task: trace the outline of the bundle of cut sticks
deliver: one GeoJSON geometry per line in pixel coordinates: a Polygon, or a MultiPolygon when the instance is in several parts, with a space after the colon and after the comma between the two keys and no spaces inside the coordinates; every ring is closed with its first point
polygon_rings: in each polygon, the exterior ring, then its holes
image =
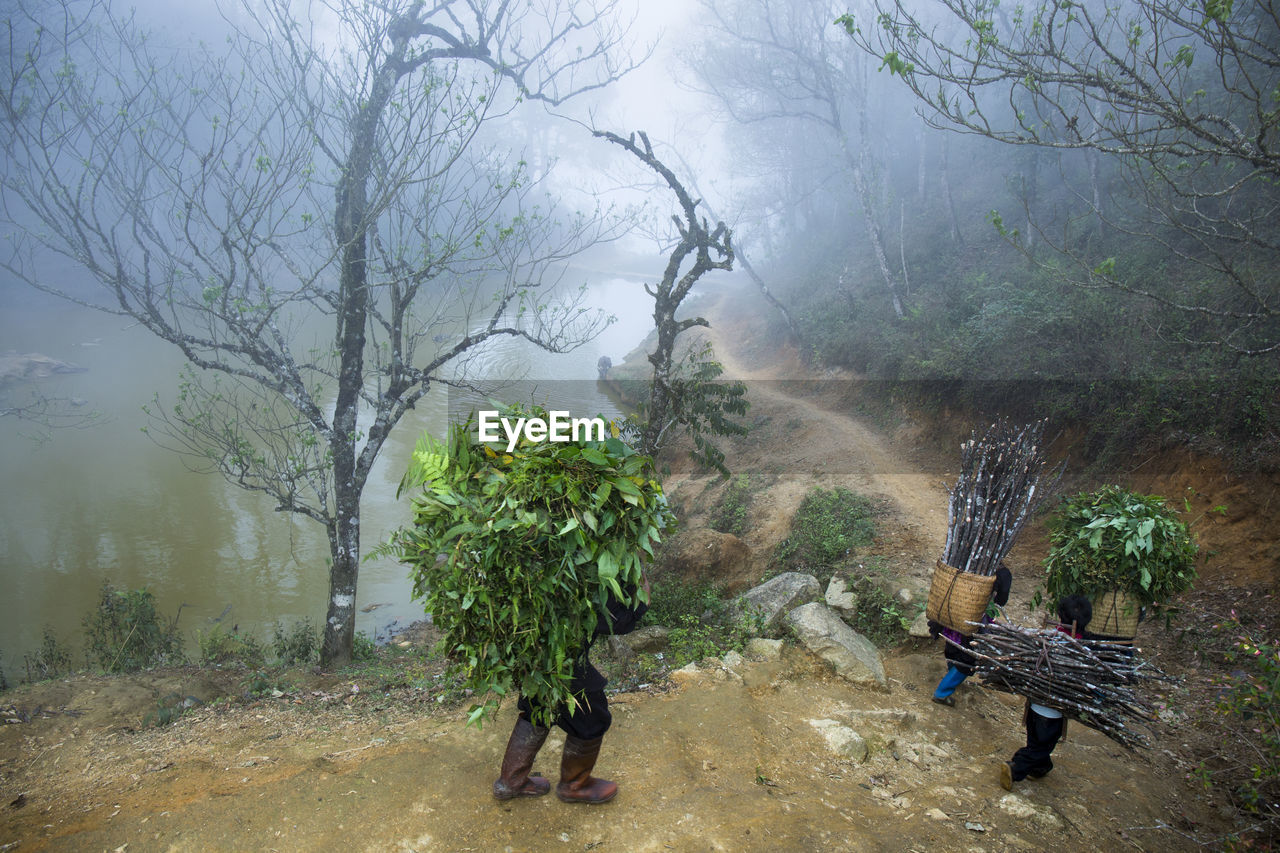
{"type": "Polygon", "coordinates": [[[1174,680],[1139,657],[1137,648],[1124,643],[1076,639],[1056,629],[1034,629],[998,622],[983,626],[966,651],[976,658],[975,670],[986,686],[1026,697],[1032,702],[1061,710],[1067,716],[1097,730],[1130,749],[1149,746],[1146,735],[1133,729],[1132,724],[1150,722],[1155,716],[1155,706],[1137,687],[1146,682],[1174,680]]]}
{"type": "MultiPolygon", "coordinates": [[[[992,425],[979,440],[976,433],[961,446],[962,456],[961,472],[950,494],[947,537],[942,558],[945,564],[961,571],[986,576],[995,574],[1042,492],[1039,488],[1046,463],[1043,445],[1044,420],[1016,429],[1003,420],[992,425]]],[[[1052,479],[1062,474],[1060,466],[1052,479]]]]}

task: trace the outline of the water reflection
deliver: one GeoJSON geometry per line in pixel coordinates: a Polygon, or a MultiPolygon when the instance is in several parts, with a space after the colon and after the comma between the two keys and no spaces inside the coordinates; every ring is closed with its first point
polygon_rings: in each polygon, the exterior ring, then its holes
{"type": "MultiPolygon", "coordinates": [[[[216,619],[268,638],[274,624],[308,618],[319,625],[327,596],[328,547],[322,530],[312,521],[276,511],[269,498],[232,487],[219,477],[188,471],[181,457],[158,447],[139,431],[146,421],[140,409],[157,393],[170,399],[183,361],[179,351],[121,320],[64,303],[26,300],[0,314],[0,351],[38,352],[90,368],[87,373],[53,377],[46,386],[59,395],[81,397],[108,417],[90,429],[59,431],[41,445],[24,437],[31,429],[10,418],[0,418],[0,594],[0,662],[12,682],[22,675],[22,654],[37,650],[45,626],[79,649],[82,619],[94,606],[104,579],[120,587],[150,587],[163,615],[177,614],[190,647],[195,630],[207,630],[216,619]]],[[[549,354],[520,339],[495,340],[474,362],[486,380],[523,378],[570,395],[548,401],[579,415],[616,414],[616,406],[595,387],[596,361],[606,354],[617,364],[651,330],[651,306],[638,280],[603,279],[591,287],[587,301],[619,318],[601,337],[571,354],[549,354]]],[[[445,394],[434,392],[392,434],[370,476],[364,502],[362,536],[366,549],[382,540],[407,516],[407,503],[394,500],[406,458],[423,428],[442,436],[447,423],[445,394]]],[[[403,566],[386,559],[365,562],[361,567],[357,628],[370,634],[421,617],[403,566]]]]}

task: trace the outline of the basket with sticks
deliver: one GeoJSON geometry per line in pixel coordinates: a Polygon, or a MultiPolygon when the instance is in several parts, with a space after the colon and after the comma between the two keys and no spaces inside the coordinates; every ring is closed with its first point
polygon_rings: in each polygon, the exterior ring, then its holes
{"type": "Polygon", "coordinates": [[[981,622],[991,596],[995,581],[994,575],[984,576],[962,571],[947,565],[939,559],[934,572],[926,607],[926,617],[962,634],[973,634],[973,623],[981,622]]]}
{"type": "Polygon", "coordinates": [[[980,622],[994,585],[994,577],[1028,516],[1041,497],[1039,488],[1046,466],[1043,444],[1044,420],[1017,429],[1002,420],[993,425],[979,438],[976,432],[962,447],[961,471],[950,493],[947,539],[932,580],[926,612],[928,618],[963,634],[973,634],[973,626],[965,623],[980,622]]]}

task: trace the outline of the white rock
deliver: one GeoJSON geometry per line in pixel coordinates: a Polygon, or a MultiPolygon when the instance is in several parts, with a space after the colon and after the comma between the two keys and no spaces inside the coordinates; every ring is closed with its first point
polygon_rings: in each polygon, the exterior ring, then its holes
{"type": "Polygon", "coordinates": [[[840,756],[859,762],[865,761],[868,754],[868,748],[866,742],[858,733],[834,720],[826,719],[819,719],[808,721],[822,736],[832,751],[840,756]]]}
{"type": "Polygon", "coordinates": [[[1002,797],[998,803],[1001,809],[1013,816],[1022,819],[1031,819],[1050,829],[1062,829],[1062,820],[1051,811],[1037,806],[1015,794],[1010,793],[1002,797]]]}
{"type": "Polygon", "coordinates": [[[931,635],[928,626],[928,619],[926,613],[922,611],[913,622],[909,630],[909,635],[914,638],[928,639],[931,635]]]}
{"type": "Polygon", "coordinates": [[[847,591],[847,586],[845,580],[839,577],[833,576],[825,592],[825,600],[827,605],[841,611],[854,611],[856,603],[856,599],[852,592],[847,591]]]}

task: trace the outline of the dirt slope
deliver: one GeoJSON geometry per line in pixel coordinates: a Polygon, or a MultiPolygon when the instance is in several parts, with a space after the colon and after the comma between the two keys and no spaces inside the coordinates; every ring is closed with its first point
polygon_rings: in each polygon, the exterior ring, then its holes
{"type": "MultiPolygon", "coordinates": [[[[1020,745],[1020,701],[967,683],[954,710],[927,701],[943,667],[940,650],[924,641],[888,656],[889,690],[855,689],[797,650],[777,661],[749,662],[727,669],[710,662],[670,691],[620,694],[612,700],[615,720],[597,771],[622,785],[617,801],[602,807],[568,806],[551,797],[501,804],[489,794],[512,718],[509,703],[496,723],[480,731],[463,727],[459,709],[433,713],[401,689],[382,702],[296,704],[287,696],[229,708],[199,707],[165,728],[136,731],[142,716],[165,691],[191,692],[202,675],[174,675],[175,683],[86,677],[0,695],[0,705],[73,710],[0,726],[0,850],[210,850],[531,851],[1084,850],[1189,850],[1234,828],[1233,818],[1184,779],[1190,765],[1179,754],[1177,713],[1158,748],[1136,755],[1077,725],[1055,754],[1058,770],[1040,782],[1019,783],[1011,794],[998,787],[995,765],[1020,745]],[[842,757],[824,739],[825,720],[855,729],[871,748],[865,762],[842,757]]],[[[769,483],[754,507],[748,543],[760,554],[779,539],[800,496],[814,483],[847,485],[884,499],[888,532],[881,547],[900,573],[924,578],[941,544],[945,525],[945,470],[914,455],[909,423],[887,436],[837,407],[842,398],[840,376],[818,383],[785,383],[792,361],[751,359],[752,319],[720,315],[720,354],[731,375],[750,378],[756,431],[733,446],[733,467],[769,483]]],[[[707,478],[676,470],[672,498],[695,505],[716,486],[707,478]]],[[[560,736],[554,733],[536,769],[555,778],[560,736]]]]}

